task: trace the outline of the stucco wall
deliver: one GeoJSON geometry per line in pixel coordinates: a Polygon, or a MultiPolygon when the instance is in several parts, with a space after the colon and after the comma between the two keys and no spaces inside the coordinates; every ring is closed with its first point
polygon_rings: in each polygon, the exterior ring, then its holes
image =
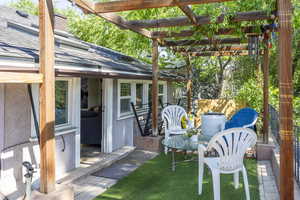
{"type": "MultiPolygon", "coordinates": [[[[0,183],[0,192],[6,195],[11,199],[15,199],[19,195],[17,191],[21,192],[24,186],[23,181],[24,172],[22,166],[22,161],[28,161],[38,166],[40,158],[39,149],[36,139],[30,139],[32,130],[31,125],[31,110],[29,98],[27,92],[27,85],[23,84],[5,84],[2,88],[2,91],[0,85],[0,108],[4,106],[4,113],[0,111],[0,121],[4,121],[0,128],[0,138],[3,142],[0,157],[1,164],[0,183]],[[4,183],[6,187],[1,187],[4,183]],[[1,112],[3,116],[1,119],[1,112]]],[[[75,168],[75,153],[74,149],[75,143],[75,133],[69,132],[68,134],[56,137],[56,167],[57,179],[63,176],[65,172],[75,168]]],[[[35,182],[38,182],[38,172],[34,178],[35,182]]]]}
{"type": "Polygon", "coordinates": [[[31,134],[31,116],[30,103],[27,91],[25,84],[6,84],[4,89],[5,95],[4,102],[5,112],[5,116],[4,125],[5,123],[4,132],[5,132],[4,139],[4,148],[14,145],[22,143],[28,141],[31,134]]]}

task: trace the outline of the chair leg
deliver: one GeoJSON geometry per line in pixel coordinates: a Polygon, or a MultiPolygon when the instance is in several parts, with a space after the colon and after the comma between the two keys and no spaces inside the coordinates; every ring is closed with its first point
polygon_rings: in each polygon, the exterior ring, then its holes
{"type": "MultiPolygon", "coordinates": [[[[169,139],[169,134],[166,130],[165,135],[165,139],[164,137],[165,141],[169,139]]],[[[168,148],[169,147],[165,146],[164,151],[167,156],[168,153],[168,148]]]]}
{"type": "Polygon", "coordinates": [[[216,170],[212,170],[213,183],[214,199],[215,200],[220,200],[220,194],[221,196],[220,191],[220,172],[216,170]]]}
{"type": "Polygon", "coordinates": [[[204,164],[202,161],[201,163],[199,158],[199,163],[198,166],[199,170],[198,174],[199,172],[198,177],[198,194],[200,195],[202,194],[203,180],[204,168],[204,164]]]}
{"type": "Polygon", "coordinates": [[[246,196],[246,200],[250,200],[250,195],[248,181],[247,174],[247,172],[244,166],[243,168],[243,173],[244,185],[246,196]]]}
{"type": "Polygon", "coordinates": [[[235,189],[238,189],[239,183],[239,171],[235,173],[234,174],[234,185],[235,189]]]}

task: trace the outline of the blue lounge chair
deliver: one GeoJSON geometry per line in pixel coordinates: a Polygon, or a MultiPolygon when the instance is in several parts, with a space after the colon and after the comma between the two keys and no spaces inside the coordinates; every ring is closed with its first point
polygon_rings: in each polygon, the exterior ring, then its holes
{"type": "Polygon", "coordinates": [[[256,129],[255,125],[258,117],[258,114],[254,109],[246,107],[246,108],[241,109],[233,115],[231,119],[225,123],[225,131],[226,129],[235,128],[250,128],[254,130],[256,130],[256,129]]]}

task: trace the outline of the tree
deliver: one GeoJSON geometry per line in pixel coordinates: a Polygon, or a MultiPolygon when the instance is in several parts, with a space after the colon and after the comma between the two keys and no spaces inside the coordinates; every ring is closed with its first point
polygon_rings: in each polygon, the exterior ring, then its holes
{"type": "MultiPolygon", "coordinates": [[[[227,96],[232,97],[238,94],[245,84],[257,79],[256,72],[257,64],[251,57],[222,57],[218,58],[212,57],[191,57],[191,64],[193,73],[194,97],[197,97],[200,93],[202,98],[218,98],[222,96],[227,96]],[[225,77],[229,74],[232,78],[225,77]]],[[[70,32],[82,40],[104,46],[121,52],[130,56],[135,57],[149,63],[151,62],[151,42],[150,40],[128,30],[121,30],[116,26],[94,15],[83,15],[71,9],[56,11],[65,14],[68,18],[70,32]]],[[[219,28],[230,27],[240,30],[241,26],[256,25],[272,23],[272,21],[233,23],[230,20],[234,13],[255,10],[266,10],[271,13],[275,8],[276,0],[262,0],[250,1],[238,0],[236,1],[219,3],[213,4],[193,5],[192,9],[198,15],[210,15],[213,22],[221,14],[225,14],[225,19],[223,23],[219,24],[210,24],[195,28],[197,32],[194,37],[195,39],[216,37],[213,35],[219,28]]],[[[293,41],[294,49],[293,67],[294,75],[294,86],[296,94],[300,93],[300,80],[299,76],[300,54],[300,2],[297,0],[293,0],[294,12],[293,24],[294,30],[294,37],[293,41]]],[[[172,8],[146,9],[145,10],[122,12],[121,16],[128,20],[147,19],[154,19],[179,16],[183,15],[179,8],[174,7],[172,8]]],[[[276,52],[278,51],[276,34],[272,34],[272,41],[273,47],[270,51],[271,55],[270,64],[270,83],[272,87],[277,88],[278,82],[277,74],[278,60],[276,52]]],[[[171,63],[175,63],[184,60],[183,56],[164,49],[166,56],[160,59],[160,66],[163,67],[171,63]]],[[[21,0],[11,5],[32,14],[37,14],[37,6],[29,0],[21,0]]],[[[167,30],[172,31],[179,31],[187,27],[175,27],[167,30]]],[[[237,31],[236,36],[246,38],[244,33],[237,31]]]]}

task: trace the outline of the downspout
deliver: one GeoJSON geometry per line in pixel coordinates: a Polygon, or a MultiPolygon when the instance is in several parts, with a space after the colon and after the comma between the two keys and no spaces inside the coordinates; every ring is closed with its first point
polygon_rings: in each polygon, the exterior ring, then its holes
{"type": "Polygon", "coordinates": [[[28,92],[30,100],[33,116],[35,129],[35,130],[38,141],[39,146],[40,144],[40,136],[39,125],[37,117],[35,108],[33,99],[32,90],[31,84],[29,84],[27,85],[28,91],[28,92]]]}

